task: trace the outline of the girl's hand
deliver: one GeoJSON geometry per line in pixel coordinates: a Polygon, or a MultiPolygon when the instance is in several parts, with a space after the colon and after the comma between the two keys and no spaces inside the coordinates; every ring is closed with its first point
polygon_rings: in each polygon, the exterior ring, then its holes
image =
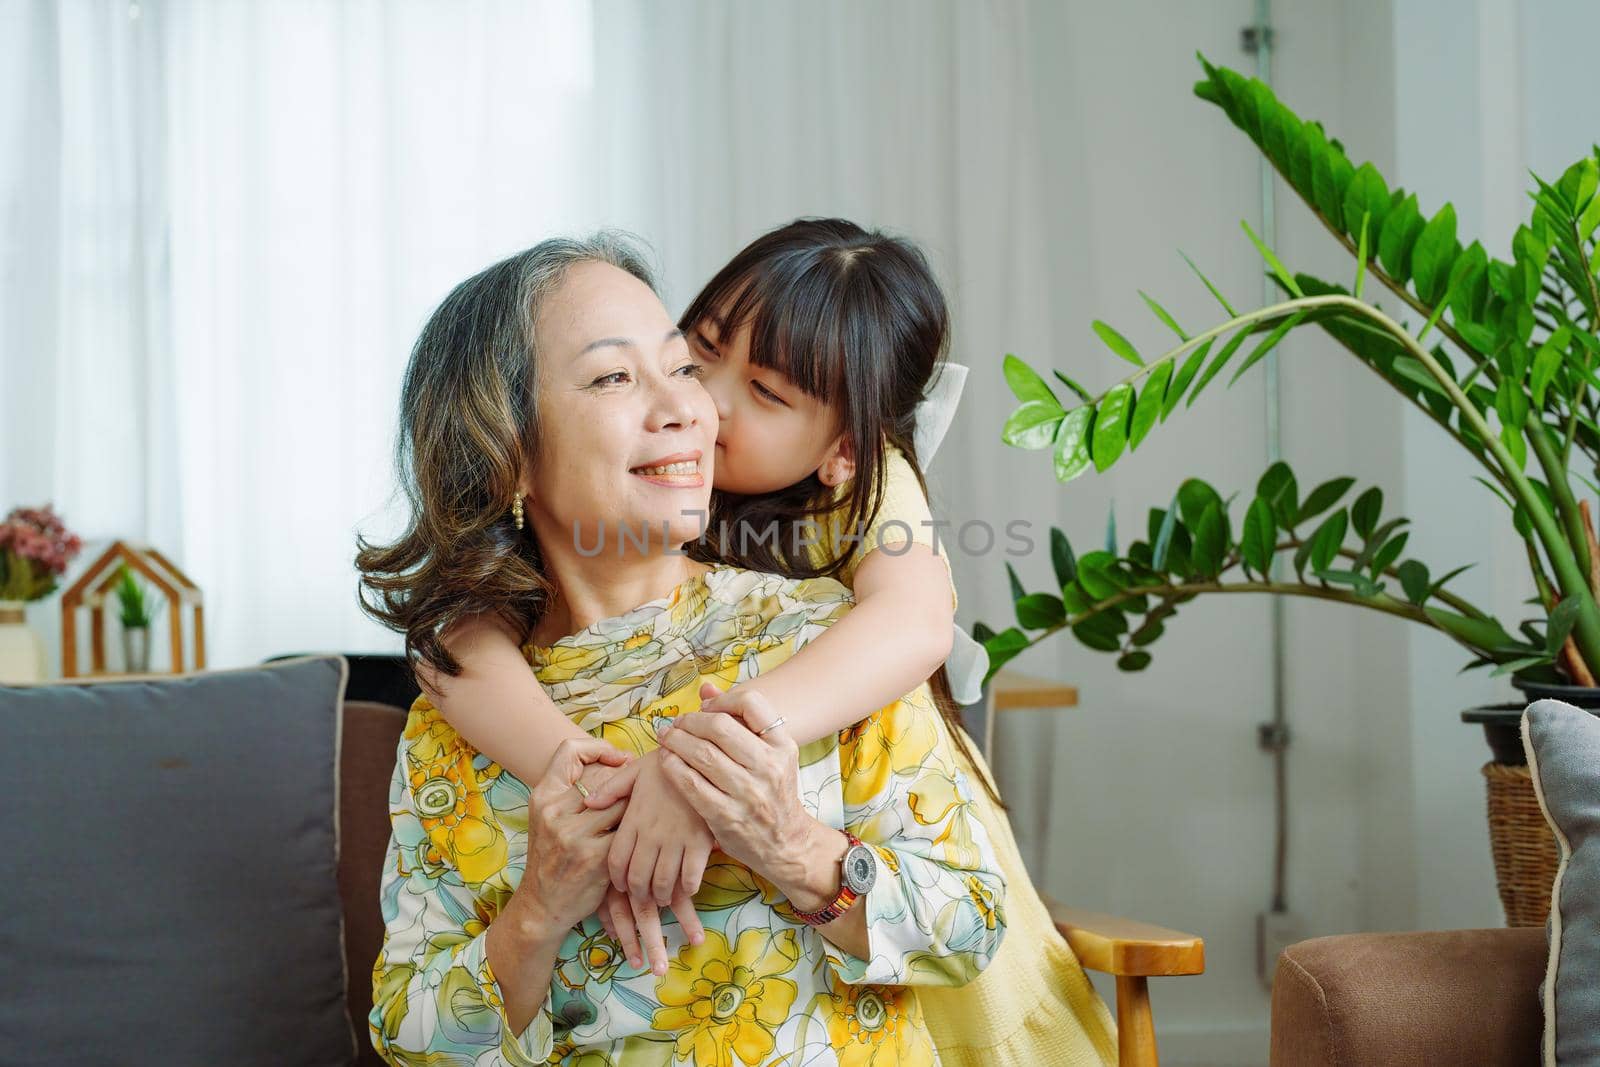
{"type": "Polygon", "coordinates": [[[631,964],[641,967],[641,945],[654,973],[665,974],[667,956],[658,909],[669,905],[693,944],[704,935],[691,899],[698,888],[715,841],[697,811],[662,777],[659,757],[652,753],[634,762],[638,765],[632,797],[608,853],[608,868],[613,889],[626,896],[626,907],[618,907],[614,898],[608,903],[613,936],[628,950],[631,964]]]}
{"type": "Polygon", "coordinates": [[[782,725],[772,729],[778,718],[769,701],[759,693],[734,690],[724,694],[709,682],[701,686],[702,707],[709,705],[717,710],[680,714],[660,736],[662,767],[669,782],[683,793],[712,831],[720,849],[758,873],[770,874],[778,864],[789,861],[815,822],[801,804],[798,783],[798,745],[782,725]]]}
{"type": "Polygon", "coordinates": [[[597,788],[592,786],[586,777],[585,785],[591,787],[591,795],[585,800],[589,808],[606,808],[616,801],[630,796],[638,776],[640,760],[632,760],[621,768],[611,769],[597,788]]]}

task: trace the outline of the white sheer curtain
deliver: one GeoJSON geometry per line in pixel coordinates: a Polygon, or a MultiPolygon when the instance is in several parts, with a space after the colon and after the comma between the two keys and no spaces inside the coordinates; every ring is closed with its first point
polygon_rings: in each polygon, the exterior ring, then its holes
{"type": "MultiPolygon", "coordinates": [[[[145,539],[168,551],[207,592],[210,664],[222,667],[297,648],[394,648],[397,642],[358,612],[351,558],[355,533],[393,530],[391,451],[399,373],[420,322],[450,285],[496,258],[555,232],[620,224],[656,247],[672,308],[757,232],[802,214],[841,214],[908,233],[926,246],[957,300],[964,348],[988,359],[995,330],[1043,345],[1050,330],[1039,229],[1026,7],[947,2],[744,4],[728,2],[290,3],[76,0],[5,7],[0,171],[6,188],[5,295],[0,310],[0,383],[5,392],[0,504],[51,500],[88,539],[145,539]]],[[[979,485],[962,467],[962,436],[982,432],[958,426],[936,466],[936,484],[979,485]]],[[[998,375],[976,374],[963,410],[1004,404],[998,375]]],[[[58,631],[47,603],[34,620],[49,637],[58,631]]]]}

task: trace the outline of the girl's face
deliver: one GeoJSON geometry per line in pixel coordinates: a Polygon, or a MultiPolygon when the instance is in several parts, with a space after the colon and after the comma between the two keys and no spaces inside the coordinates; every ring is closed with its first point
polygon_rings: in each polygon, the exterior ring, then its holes
{"type": "Polygon", "coordinates": [[[853,475],[854,467],[848,436],[841,433],[841,416],[836,405],[825,404],[801,390],[778,371],[750,363],[750,328],[748,323],[727,334],[720,316],[708,316],[690,329],[689,344],[702,366],[700,381],[713,401],[720,421],[715,444],[714,484],[717,490],[744,495],[757,495],[784,489],[816,472],[826,485],[837,485],[853,475]]]}
{"type": "Polygon", "coordinates": [[[631,274],[605,263],[587,263],[571,268],[558,291],[547,300],[538,317],[541,363],[538,372],[539,448],[528,480],[530,524],[543,545],[580,538],[578,545],[591,556],[601,534],[605,553],[612,554],[648,533],[648,548],[659,553],[665,544],[674,547],[699,536],[710,496],[716,415],[697,378],[700,369],[656,294],[631,274]]]}

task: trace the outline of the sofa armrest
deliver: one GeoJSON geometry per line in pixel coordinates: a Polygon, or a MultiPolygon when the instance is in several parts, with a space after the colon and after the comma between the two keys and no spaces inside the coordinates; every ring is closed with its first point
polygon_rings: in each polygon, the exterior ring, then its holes
{"type": "Polygon", "coordinates": [[[1318,938],[1292,945],[1280,955],[1272,992],[1271,1059],[1273,1067],[1466,1064],[1492,1067],[1537,1064],[1543,1017],[1538,993],[1546,962],[1545,932],[1541,927],[1396,933],[1365,933],[1318,938]]]}

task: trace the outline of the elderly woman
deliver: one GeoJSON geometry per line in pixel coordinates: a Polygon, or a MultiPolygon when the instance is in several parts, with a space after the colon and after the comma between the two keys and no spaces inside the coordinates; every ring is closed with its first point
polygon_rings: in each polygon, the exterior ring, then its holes
{"type": "Polygon", "coordinates": [[[757,697],[715,713],[696,711],[702,698],[781,663],[850,609],[850,591],[830,579],[796,580],[689,560],[680,547],[698,537],[709,500],[716,413],[639,257],[616,239],[545,242],[462,283],[435,312],[414,349],[402,396],[401,458],[414,511],[411,526],[392,547],[365,546],[357,560],[380,603],[368,610],[406,633],[408,652],[447,672],[454,666],[437,635],[464,614],[492,610],[520,625],[527,663],[562,711],[593,739],[565,742],[543,778],[529,787],[476,751],[419,697],[400,744],[390,799],[392,829],[381,893],[386,939],[374,972],[373,1043],[391,1063],[784,1064],[890,1065],[938,1062],[909,985],[961,985],[989,963],[1004,933],[1004,885],[939,714],[923,686],[839,735],[800,748],[757,697]],[[694,905],[705,927],[664,924],[670,960],[665,975],[630,966],[593,914],[607,884],[606,851],[623,806],[586,811],[580,779],[588,763],[618,763],[655,748],[669,732],[668,776],[707,821],[718,842],[694,905]]]}

